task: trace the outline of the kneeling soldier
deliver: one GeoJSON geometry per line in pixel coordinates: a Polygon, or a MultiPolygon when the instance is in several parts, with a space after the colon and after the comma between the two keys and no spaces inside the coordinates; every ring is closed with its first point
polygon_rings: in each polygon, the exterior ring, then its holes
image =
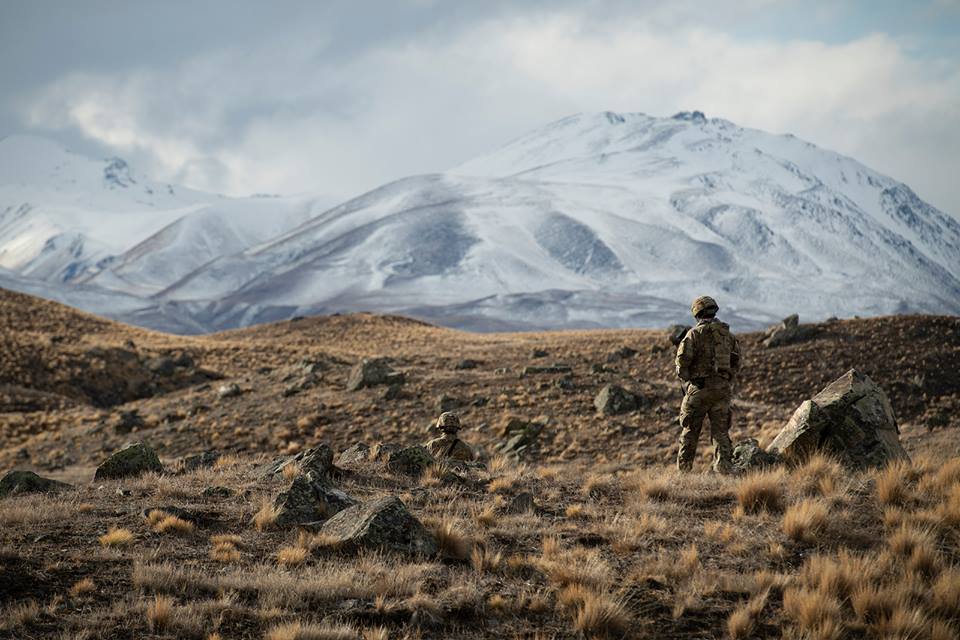
{"type": "Polygon", "coordinates": [[[463,441],[456,436],[461,426],[459,415],[453,412],[444,412],[439,417],[435,428],[442,433],[439,437],[431,440],[425,444],[431,454],[438,459],[448,458],[467,461],[471,461],[475,458],[472,449],[463,441]]]}

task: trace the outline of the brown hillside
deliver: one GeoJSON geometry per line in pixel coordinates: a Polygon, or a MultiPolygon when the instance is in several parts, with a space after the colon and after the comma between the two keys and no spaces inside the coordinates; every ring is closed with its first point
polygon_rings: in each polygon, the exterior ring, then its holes
{"type": "MultiPolygon", "coordinates": [[[[419,441],[438,412],[441,394],[460,407],[469,443],[489,449],[501,440],[500,428],[510,416],[547,422],[535,453],[543,458],[654,462],[670,459],[677,430],[675,418],[680,392],[672,371],[673,348],[661,330],[612,330],[501,334],[469,334],[399,317],[356,314],[294,320],[202,337],[169,336],[124,326],[24,295],[0,292],[3,350],[0,389],[3,462],[21,461],[45,468],[94,463],[104,452],[132,438],[150,440],[163,456],[174,457],[209,448],[237,451],[291,451],[324,441],[341,450],[356,441],[419,441]],[[386,399],[384,386],[350,392],[345,389],[351,366],[363,357],[389,357],[408,380],[394,399],[386,399]],[[620,384],[645,398],[637,412],[611,418],[597,416],[592,399],[606,383],[620,384]],[[131,431],[114,427],[120,413],[137,409],[143,421],[131,431]],[[316,378],[292,396],[283,392],[303,379],[303,362],[313,363],[316,378]],[[571,372],[521,375],[526,366],[569,365],[571,372]],[[237,383],[244,392],[238,397],[220,399],[216,388],[225,383],[237,383]],[[172,359],[178,366],[158,371],[157,360],[172,359]],[[476,369],[455,368],[465,358],[478,362],[476,369]],[[637,352],[625,358],[616,353],[624,346],[637,352]],[[534,349],[545,351],[547,356],[533,358],[534,349]]],[[[901,316],[815,324],[809,341],[769,350],[760,345],[761,334],[741,335],[746,365],[738,385],[734,439],[752,436],[769,439],[800,402],[855,365],[888,391],[901,422],[923,435],[930,428],[954,428],[960,396],[960,375],[953,363],[960,361],[960,318],[901,316]]]]}

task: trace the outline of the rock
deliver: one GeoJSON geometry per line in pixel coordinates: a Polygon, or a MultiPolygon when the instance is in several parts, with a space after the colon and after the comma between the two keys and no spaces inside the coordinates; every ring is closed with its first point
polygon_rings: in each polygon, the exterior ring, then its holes
{"type": "Polygon", "coordinates": [[[469,359],[463,359],[454,365],[454,370],[468,370],[477,368],[480,364],[480,362],[475,360],[469,359]]]}
{"type": "Polygon", "coordinates": [[[242,393],[241,389],[237,383],[229,383],[218,386],[217,394],[220,399],[225,399],[240,396],[242,393]]]}
{"type": "Polygon", "coordinates": [[[668,327],[668,336],[671,343],[675,346],[679,346],[686,334],[692,327],[688,325],[675,324],[668,327]]]}
{"type": "Polygon", "coordinates": [[[302,473],[311,472],[319,478],[335,475],[338,471],[333,464],[333,451],[327,444],[320,444],[315,447],[303,450],[295,455],[278,459],[267,466],[264,472],[265,476],[282,474],[285,468],[291,465],[296,465],[302,473]]]}
{"type": "Polygon", "coordinates": [[[337,459],[337,464],[345,466],[364,462],[370,460],[370,448],[366,443],[359,442],[344,450],[337,459]]]}
{"type": "Polygon", "coordinates": [[[403,395],[403,388],[401,384],[395,383],[388,386],[383,392],[382,397],[385,401],[392,401],[401,398],[403,395]]]}
{"type": "Polygon", "coordinates": [[[340,548],[356,550],[363,549],[391,551],[412,555],[433,556],[439,551],[436,540],[408,510],[400,499],[394,496],[389,496],[356,505],[339,512],[328,520],[320,529],[320,533],[340,548]]]}
{"type": "Polygon", "coordinates": [[[638,397],[634,394],[617,385],[609,384],[602,388],[595,398],[594,404],[598,412],[605,415],[617,415],[634,411],[639,407],[638,397]]]}
{"type": "Polygon", "coordinates": [[[331,484],[326,479],[308,471],[295,477],[289,489],[279,494],[274,504],[278,512],[276,523],[281,528],[312,523],[325,520],[336,513],[357,504],[356,500],[331,484]]]}
{"type": "Polygon", "coordinates": [[[7,473],[0,481],[0,499],[13,495],[31,493],[52,493],[71,488],[70,484],[42,477],[31,471],[21,470],[15,470],[7,473]]]}
{"type": "Polygon", "coordinates": [[[184,351],[177,351],[172,356],[172,360],[175,366],[179,368],[191,368],[195,366],[195,362],[192,356],[188,353],[184,351]]]}
{"type": "Polygon", "coordinates": [[[536,511],[536,506],[534,498],[530,492],[524,491],[513,497],[510,501],[504,508],[504,512],[512,514],[532,513],[536,511]]]}
{"type": "Polygon", "coordinates": [[[129,433],[135,428],[139,428],[144,426],[144,422],[137,409],[133,409],[128,411],[120,411],[117,416],[114,425],[115,432],[119,434],[125,434],[129,433]]]}
{"type": "Polygon", "coordinates": [[[288,384],[281,393],[282,397],[290,397],[308,389],[315,387],[319,382],[321,378],[313,373],[308,373],[288,384]]]}
{"type": "Polygon", "coordinates": [[[176,369],[176,363],[172,358],[165,356],[159,356],[147,360],[144,365],[150,372],[160,376],[169,376],[174,374],[176,369]]]}
{"type": "Polygon", "coordinates": [[[435,459],[423,445],[415,445],[397,450],[389,454],[387,462],[387,466],[391,471],[413,475],[420,475],[426,468],[435,463],[435,459]]]}
{"type": "Polygon", "coordinates": [[[446,394],[443,394],[438,397],[437,404],[437,409],[438,413],[442,413],[452,411],[463,405],[463,402],[458,398],[450,396],[446,394]]]}
{"type": "Polygon", "coordinates": [[[522,454],[535,444],[546,424],[542,421],[526,421],[512,416],[508,420],[501,433],[505,441],[496,447],[501,453],[522,454]]]}
{"type": "Polygon", "coordinates": [[[206,487],[201,493],[202,497],[209,498],[228,498],[235,494],[233,490],[227,487],[217,485],[219,486],[214,486],[206,487]]]}
{"type": "Polygon", "coordinates": [[[536,348],[531,351],[531,358],[536,359],[547,357],[549,356],[549,352],[542,349],[536,348]]]}
{"type": "Polygon", "coordinates": [[[732,461],[734,470],[739,473],[744,473],[761,469],[781,463],[783,459],[776,453],[769,453],[761,448],[757,440],[751,438],[744,442],[738,443],[733,450],[732,461]]]}
{"type": "Polygon", "coordinates": [[[572,367],[568,365],[558,364],[547,366],[527,366],[522,369],[519,377],[523,378],[531,375],[546,374],[570,373],[572,371],[572,367]]]}
{"type": "Polygon", "coordinates": [[[145,443],[131,443],[113,454],[96,469],[94,480],[112,479],[139,476],[147,472],[163,473],[163,468],[155,451],[145,443]]]}
{"type": "Polygon", "coordinates": [[[347,385],[347,391],[354,391],[380,385],[402,384],[406,381],[403,372],[395,372],[390,365],[387,358],[376,358],[374,359],[365,359],[355,365],[351,370],[347,385]]]}
{"type": "Polygon", "coordinates": [[[779,324],[769,327],[766,332],[765,337],[762,343],[764,347],[772,348],[789,344],[801,341],[807,338],[811,335],[811,329],[799,326],[799,318],[796,313],[782,320],[779,324]]]}
{"type": "Polygon", "coordinates": [[[183,458],[181,468],[184,473],[191,472],[203,468],[211,467],[216,463],[220,456],[217,452],[208,450],[200,454],[193,455],[183,458]]]}
{"type": "Polygon", "coordinates": [[[811,399],[803,402],[767,449],[771,453],[780,453],[788,462],[801,461],[819,449],[834,455],[851,468],[880,467],[893,460],[910,460],[899,441],[897,421],[886,393],[868,377],[855,369],[851,369],[811,399]]]}

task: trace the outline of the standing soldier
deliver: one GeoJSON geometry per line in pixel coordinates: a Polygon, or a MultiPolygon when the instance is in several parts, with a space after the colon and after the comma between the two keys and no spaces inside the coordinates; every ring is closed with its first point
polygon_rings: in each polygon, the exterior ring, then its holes
{"type": "Polygon", "coordinates": [[[677,461],[678,468],[682,473],[691,471],[704,418],[709,415],[711,437],[714,447],[713,470],[722,473],[732,472],[732,445],[729,437],[731,390],[732,383],[741,365],[739,344],[727,325],[715,318],[719,307],[712,297],[702,296],[692,302],[691,311],[697,321],[696,326],[689,330],[679,345],[676,357],[676,371],[683,384],[684,396],[680,410],[679,421],[682,428],[677,461]]]}

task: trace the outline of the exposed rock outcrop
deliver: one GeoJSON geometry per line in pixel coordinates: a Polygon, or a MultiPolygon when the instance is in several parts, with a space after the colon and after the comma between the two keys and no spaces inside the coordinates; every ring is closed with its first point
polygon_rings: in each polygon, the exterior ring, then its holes
{"type": "Polygon", "coordinates": [[[347,384],[347,390],[352,391],[382,385],[404,384],[405,380],[404,373],[394,371],[387,358],[375,358],[373,359],[365,359],[355,365],[351,370],[347,384]]]}
{"type": "Polygon", "coordinates": [[[783,319],[779,324],[769,327],[762,342],[763,346],[770,348],[796,343],[811,337],[811,329],[808,327],[804,327],[799,324],[799,317],[796,313],[783,319]]]}
{"type": "Polygon", "coordinates": [[[18,494],[35,493],[52,493],[71,488],[70,484],[42,477],[31,471],[21,470],[15,470],[6,474],[0,481],[0,498],[18,494]]]}
{"type": "Polygon", "coordinates": [[[434,556],[438,550],[436,539],[427,531],[420,521],[411,514],[401,500],[393,495],[356,505],[339,512],[328,520],[320,529],[320,533],[337,546],[346,549],[367,549],[393,551],[413,555],[434,556]]]}
{"type": "Polygon", "coordinates": [[[606,415],[617,415],[634,411],[640,406],[639,397],[617,385],[609,384],[602,388],[595,398],[594,405],[599,413],[606,415]]]}
{"type": "Polygon", "coordinates": [[[343,510],[357,504],[357,501],[322,477],[318,476],[312,472],[306,472],[295,477],[289,489],[279,494],[274,504],[277,509],[276,527],[288,527],[298,525],[306,525],[322,521],[343,510]]]}
{"type": "Polygon", "coordinates": [[[781,454],[787,461],[799,461],[820,449],[835,455],[850,468],[879,467],[891,461],[910,458],[899,442],[897,421],[886,393],[867,376],[852,368],[810,400],[803,402],[768,448],[768,452],[781,454]]]}
{"type": "Polygon", "coordinates": [[[745,473],[761,469],[781,463],[783,458],[778,454],[765,451],[759,446],[759,442],[755,439],[751,438],[744,442],[739,443],[734,447],[732,457],[733,470],[738,473],[745,473]]]}
{"type": "Polygon", "coordinates": [[[97,468],[94,479],[98,480],[113,479],[138,476],[148,472],[162,473],[164,469],[156,453],[150,446],[140,442],[130,444],[113,454],[97,468]]]}

